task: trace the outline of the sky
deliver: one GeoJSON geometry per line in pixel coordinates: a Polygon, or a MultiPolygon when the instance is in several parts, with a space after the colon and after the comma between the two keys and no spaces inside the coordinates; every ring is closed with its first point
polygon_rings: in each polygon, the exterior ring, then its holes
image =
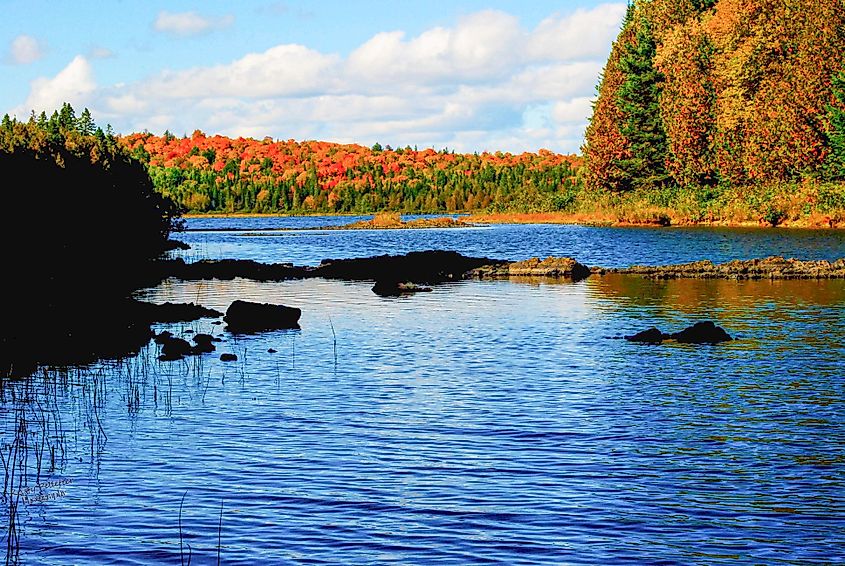
{"type": "Polygon", "coordinates": [[[564,153],[579,152],[599,77],[624,15],[626,3],[591,0],[396,0],[250,1],[0,0],[0,111],[26,120],[32,111],[50,113],[67,100],[79,111],[87,106],[99,125],[111,124],[117,133],[143,132],[189,134],[198,129],[209,135],[324,141],[472,151],[535,151],[542,148],[564,153]]]}

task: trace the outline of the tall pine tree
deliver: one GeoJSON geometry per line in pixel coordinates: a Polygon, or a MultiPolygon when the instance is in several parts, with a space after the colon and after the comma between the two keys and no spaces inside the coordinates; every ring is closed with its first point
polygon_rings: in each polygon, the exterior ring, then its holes
{"type": "Polygon", "coordinates": [[[656,188],[665,184],[669,179],[666,168],[667,143],[666,134],[660,110],[660,98],[664,77],[654,66],[656,44],[650,23],[646,17],[635,9],[633,25],[636,29],[634,40],[626,45],[619,60],[619,68],[625,77],[617,95],[617,104],[624,117],[620,130],[629,143],[630,156],[619,160],[618,167],[623,173],[619,189],[644,188],[656,188]]]}

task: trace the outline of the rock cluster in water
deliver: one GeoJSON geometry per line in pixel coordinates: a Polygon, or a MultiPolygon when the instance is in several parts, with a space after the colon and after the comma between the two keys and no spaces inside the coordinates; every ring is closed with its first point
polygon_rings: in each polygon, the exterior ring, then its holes
{"type": "Polygon", "coordinates": [[[154,342],[161,345],[161,355],[157,358],[161,361],[176,361],[181,360],[186,356],[191,356],[214,352],[216,348],[212,342],[219,342],[220,338],[216,338],[209,334],[199,333],[193,336],[193,345],[186,340],[175,336],[170,331],[164,331],[154,337],[154,342]]]}
{"type": "Polygon", "coordinates": [[[238,277],[262,281],[280,281],[294,279],[319,278],[355,281],[371,280],[382,283],[385,289],[401,283],[421,285],[429,285],[465,279],[507,278],[512,277],[549,278],[580,280],[595,274],[621,273],[661,279],[678,278],[767,279],[814,279],[845,278],[845,259],[812,261],[771,257],[762,259],[738,260],[717,264],[707,260],[664,266],[634,266],[627,268],[588,267],[569,257],[531,258],[523,261],[511,262],[504,260],[463,256],[457,252],[430,250],[392,256],[388,255],[348,259],[325,259],[317,267],[298,267],[289,263],[265,264],[249,260],[207,260],[191,263],[180,260],[171,260],[162,264],[161,278],[172,277],[184,280],[219,279],[226,280],[238,277]]]}
{"type": "Polygon", "coordinates": [[[664,333],[657,328],[653,327],[638,333],[624,337],[627,341],[652,344],[659,344],[666,340],[674,340],[679,343],[696,344],[715,344],[734,340],[722,327],[718,326],[713,321],[703,321],[686,328],[679,332],[671,334],[664,333]]]}

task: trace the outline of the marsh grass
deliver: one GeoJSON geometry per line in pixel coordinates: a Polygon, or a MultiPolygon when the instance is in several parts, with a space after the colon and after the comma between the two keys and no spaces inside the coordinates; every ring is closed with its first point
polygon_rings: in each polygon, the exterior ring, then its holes
{"type": "Polygon", "coordinates": [[[577,189],[568,193],[566,198],[556,202],[553,194],[516,210],[502,211],[492,207],[489,211],[475,214],[469,218],[469,222],[514,223],[564,223],[596,225],[695,225],[829,228],[845,227],[845,183],[833,183],[809,179],[801,182],[771,184],[743,187],[730,187],[684,188],[669,186],[659,189],[614,193],[604,190],[577,189]]]}

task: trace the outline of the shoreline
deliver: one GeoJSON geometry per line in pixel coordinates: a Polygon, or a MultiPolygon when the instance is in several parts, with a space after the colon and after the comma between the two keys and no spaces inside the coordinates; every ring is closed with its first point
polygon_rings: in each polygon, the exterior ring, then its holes
{"type": "MultiPolygon", "coordinates": [[[[687,219],[672,220],[668,224],[664,221],[652,220],[640,220],[636,221],[620,220],[605,214],[594,214],[551,212],[521,213],[494,213],[440,212],[438,213],[401,213],[404,215],[446,217],[459,217],[469,225],[478,224],[482,225],[529,224],[555,224],[600,227],[723,228],[769,229],[845,230],[845,221],[834,221],[826,217],[816,218],[802,218],[794,221],[786,220],[777,226],[761,221],[712,220],[704,221],[695,221],[687,219]]],[[[188,213],[182,216],[186,219],[228,218],[293,218],[334,217],[338,218],[351,217],[373,217],[376,213],[320,213],[298,214],[276,213],[227,213],[188,213]]],[[[356,229],[355,225],[347,226],[331,226],[334,230],[356,229]]],[[[389,229],[413,229],[416,227],[394,226],[389,229]]]]}

